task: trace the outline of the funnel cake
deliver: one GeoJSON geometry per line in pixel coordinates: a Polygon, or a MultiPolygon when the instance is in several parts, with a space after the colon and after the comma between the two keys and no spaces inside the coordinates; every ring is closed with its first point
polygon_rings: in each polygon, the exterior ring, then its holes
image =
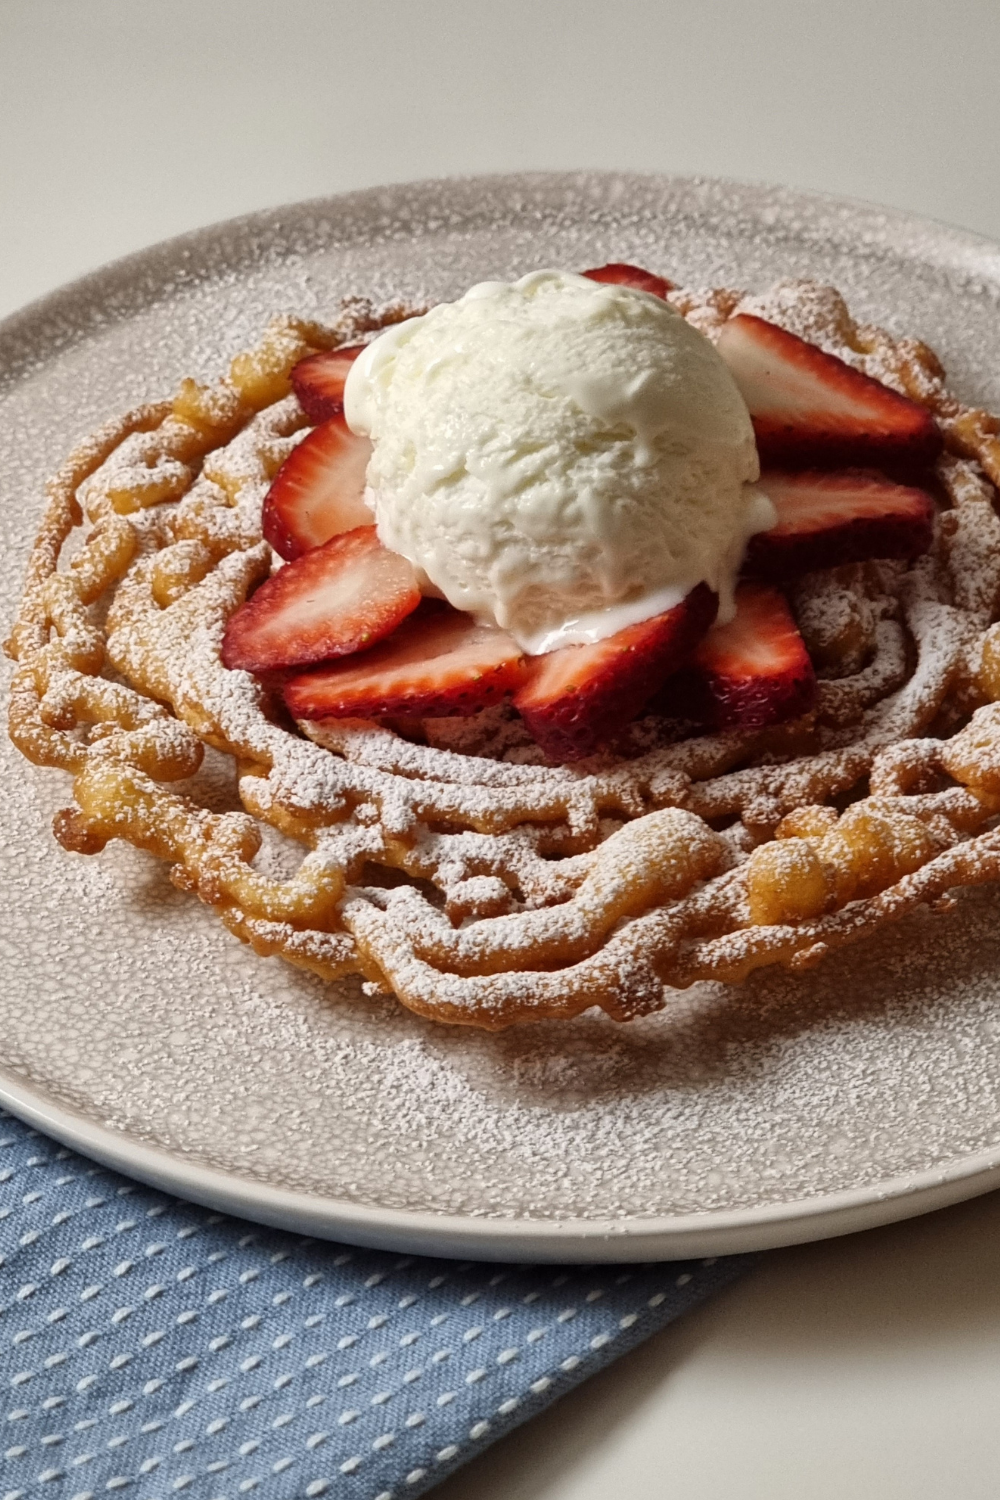
{"type": "Polygon", "coordinates": [[[348,303],[330,328],[284,317],[212,387],[185,380],[174,400],[142,406],[109,423],[76,450],[53,480],[8,652],[17,662],[10,703],[10,736],[28,760],[72,773],[74,803],[55,818],[54,834],[67,850],[93,855],[117,837],[170,862],[174,882],[215,908],[228,928],[262,955],[276,955],[329,979],[359,971],[371,992],[393,992],[406,1007],[439,1021],[493,1028],[544,1018],[570,1018],[594,1004],[621,1022],[663,1007],[672,988],[703,979],[737,981],[768,963],[803,969],[924,903],[944,911],[956,887],[1000,879],[1000,526],[1000,421],[951,397],[935,355],[921,343],[854,322],[835,290],[790,282],[759,298],[728,290],[670,292],[672,304],[712,339],[738,310],[778,324],[930,409],[946,441],[936,469],[941,505],[931,551],[915,561],[854,564],[801,577],[790,591],[797,620],[820,678],[815,709],[778,727],[699,734],[649,712],[602,754],[571,766],[549,764],[507,703],[470,718],[384,724],[353,720],[292,723],[270,683],[221,663],[225,623],[272,569],[273,553],[261,534],[261,505],[273,477],[309,423],[289,384],[292,367],[309,353],[359,343],[409,310],[348,303]],[[189,786],[207,746],[234,761],[243,811],[218,813],[200,804],[189,786]],[[282,879],[260,854],[277,840],[298,848],[297,869],[282,879]]]}

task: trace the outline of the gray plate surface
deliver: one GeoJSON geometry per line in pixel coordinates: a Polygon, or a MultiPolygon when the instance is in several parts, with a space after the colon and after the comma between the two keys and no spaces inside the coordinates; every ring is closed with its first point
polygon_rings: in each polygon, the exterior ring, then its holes
{"type": "MultiPolygon", "coordinates": [[[[116,845],[94,860],[62,853],[49,834],[50,814],[69,799],[65,776],[27,767],[4,739],[1,873],[6,913],[0,936],[0,1097],[16,1112],[99,1159],[179,1194],[263,1221],[372,1245],[504,1259],[635,1260],[737,1251],[839,1233],[924,1211],[1000,1185],[1000,894],[973,892],[950,917],[918,917],[804,976],[758,973],[741,990],[704,985],[683,994],[663,1013],[622,1029],[596,1015],[492,1036],[434,1027],[347,984],[334,989],[246,950],[146,857],[116,845]]],[[[860,204],[721,182],[579,174],[457,180],[396,187],[289,207],[207,229],[134,256],[54,294],[0,325],[0,529],[5,562],[0,613],[10,619],[48,475],[75,440],[124,406],[169,391],[184,373],[209,378],[279,310],[323,317],[348,292],[419,301],[457,295],[475,280],[620,258],[647,264],[684,283],[763,289],[779,278],[808,275],[840,286],[857,314],[924,337],[942,353],[957,393],[1000,408],[1000,250],[965,232],[860,204]]]]}

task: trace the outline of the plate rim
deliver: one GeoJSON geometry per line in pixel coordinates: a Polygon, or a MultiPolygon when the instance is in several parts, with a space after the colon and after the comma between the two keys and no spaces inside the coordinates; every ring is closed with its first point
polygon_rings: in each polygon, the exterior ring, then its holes
{"type": "MultiPolygon", "coordinates": [[[[27,1123],[107,1167],[204,1206],[280,1228],[381,1249],[480,1259],[596,1262],[667,1260],[755,1251],[831,1237],[898,1221],[1000,1188],[1000,1145],[954,1158],[944,1166],[804,1199],[734,1209],[618,1219],[504,1217],[437,1213],[364,1204],[313,1192],[275,1187],[234,1170],[208,1166],[170,1148],[153,1145],[106,1125],[29,1081],[18,1070],[0,1061],[0,1105],[27,1123]]],[[[314,211],[329,217],[376,202],[419,198],[446,185],[471,196],[510,187],[572,191],[614,182],[735,196],[758,212],[763,201],[785,208],[800,203],[865,221],[875,239],[888,238],[898,253],[919,249],[927,232],[966,262],[965,271],[1000,281],[1000,245],[989,237],[930,217],[845,196],[711,176],[595,171],[476,174],[400,182],[291,202],[218,221],[160,241],[106,263],[38,297],[0,320],[0,377],[10,372],[15,386],[31,369],[4,368],[4,346],[19,341],[34,324],[51,319],[124,277],[139,278],[163,261],[206,248],[233,231],[281,230],[281,215],[314,211]]],[[[34,367],[85,341],[89,330],[71,318],[72,336],[43,342],[34,367]]],[[[151,287],[142,305],[154,306],[159,294],[151,287]]],[[[941,259],[942,267],[957,273],[956,260],[941,259]]],[[[922,263],[935,263],[923,244],[922,263]]]]}
{"type": "Polygon", "coordinates": [[[621,1219],[546,1219],[523,1216],[502,1218],[377,1207],[300,1190],[277,1188],[236,1172],[208,1166],[100,1124],[72,1105],[47,1099],[6,1066],[0,1066],[0,1105],[34,1127],[109,1168],[209,1208],[285,1230],[382,1250],[508,1262],[528,1257],[539,1262],[628,1262],[665,1261],[753,1252],[839,1236],[914,1217],[1000,1188],[1000,1146],[956,1159],[947,1166],[816,1197],[749,1208],[621,1219]]]}
{"type": "MultiPolygon", "coordinates": [[[[419,197],[444,187],[473,194],[488,187],[495,191],[507,185],[540,189],[579,190],[602,183],[658,185],[661,189],[719,194],[757,208],[764,197],[780,205],[808,204],[863,221],[874,243],[885,239],[887,230],[897,252],[901,252],[900,237],[912,242],[908,248],[921,251],[924,263],[932,263],[924,237],[928,230],[939,245],[943,236],[950,242],[948,251],[968,256],[968,272],[995,276],[1000,290],[1000,240],[945,220],[861,198],[769,182],[694,173],[625,172],[610,169],[540,170],[517,172],[463,174],[398,181],[287,202],[211,222],[152,243],[101,264],[0,317],[0,378],[4,375],[5,342],[19,338],[24,326],[60,311],[87,293],[99,294],[102,284],[111,285],[121,277],[151,270],[164,257],[183,258],[186,251],[202,250],[235,231],[256,229],[280,231],[282,214],[310,212],[328,214],[392,198],[419,197]]],[[[73,346],[75,338],[42,355],[41,359],[73,346]]],[[[942,268],[956,271],[954,259],[941,261],[942,268]]],[[[152,291],[143,299],[146,306],[154,305],[156,298],[152,291]]]]}

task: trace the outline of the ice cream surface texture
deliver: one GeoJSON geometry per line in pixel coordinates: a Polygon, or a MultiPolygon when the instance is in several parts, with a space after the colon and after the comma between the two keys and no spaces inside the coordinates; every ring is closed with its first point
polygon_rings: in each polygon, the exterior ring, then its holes
{"type": "Polygon", "coordinates": [[[754,485],[760,470],[750,415],[733,379],[713,345],[658,296],[557,271],[538,271],[513,283],[487,282],[379,334],[352,366],[345,389],[345,416],[351,428],[373,440],[366,492],[382,542],[414,563],[425,586],[460,609],[506,628],[530,654],[595,641],[672,607],[702,580],[720,595],[720,618],[731,614],[734,583],[749,536],[774,524],[774,507],[754,485]]]}

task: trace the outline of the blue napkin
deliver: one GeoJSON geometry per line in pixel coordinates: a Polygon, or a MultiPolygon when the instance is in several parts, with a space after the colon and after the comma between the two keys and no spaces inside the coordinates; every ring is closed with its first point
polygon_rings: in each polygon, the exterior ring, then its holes
{"type": "Polygon", "coordinates": [[[749,1258],[637,1266],[561,1267],[459,1263],[360,1250],[262,1229],[156,1193],[92,1163],[0,1111],[0,1335],[5,1499],[92,1500],[126,1489],[134,1500],[158,1500],[187,1491],[198,1500],[289,1500],[328,1494],[344,1500],[398,1500],[419,1495],[495,1440],[739,1274],[749,1258]]]}

